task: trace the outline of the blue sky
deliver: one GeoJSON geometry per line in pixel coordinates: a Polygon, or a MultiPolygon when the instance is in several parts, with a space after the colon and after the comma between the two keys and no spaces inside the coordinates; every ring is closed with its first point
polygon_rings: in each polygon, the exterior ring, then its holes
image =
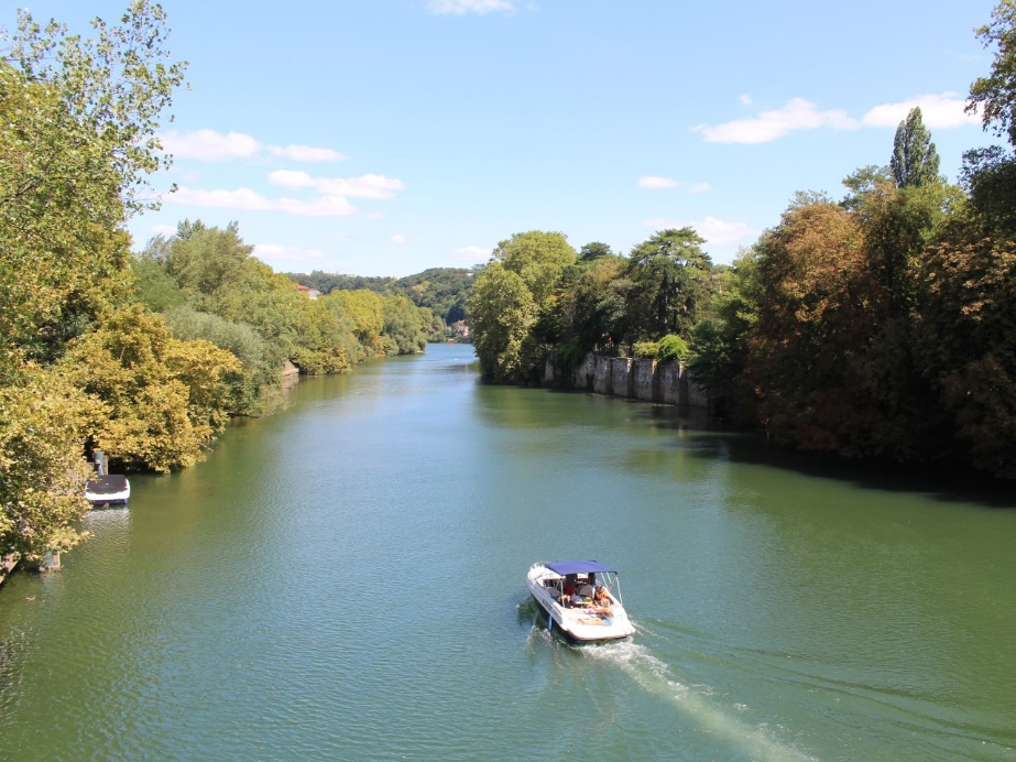
{"type": "MultiPolygon", "coordinates": [[[[277,270],[404,276],[430,267],[467,266],[486,261],[493,247],[516,232],[539,229],[563,232],[574,247],[600,240],[623,254],[658,229],[692,224],[706,240],[714,262],[728,262],[766,228],[775,225],[796,190],[822,190],[841,198],[841,180],[859,166],[888,163],[895,127],[913,105],[921,105],[948,178],[955,182],[963,150],[997,142],[962,108],[972,80],[988,73],[993,53],[982,48],[972,29],[989,21],[993,0],[902,0],[727,2],[581,0],[346,0],[289,2],[165,0],[175,57],[189,61],[190,90],[177,93],[172,110],[176,118],[159,130],[175,165],[152,179],[157,189],[180,188],[163,199],[162,209],[130,221],[136,247],[187,218],[222,227],[233,219],[257,256],[277,270]]],[[[83,33],[91,16],[117,20],[127,0],[40,0],[27,6],[38,21],[54,17],[83,33]]],[[[4,3],[0,24],[11,27],[19,4],[4,3]]]]}

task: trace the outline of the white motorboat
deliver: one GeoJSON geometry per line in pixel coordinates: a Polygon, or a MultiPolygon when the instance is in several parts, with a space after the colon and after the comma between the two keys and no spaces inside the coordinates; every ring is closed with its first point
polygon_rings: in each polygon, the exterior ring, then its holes
{"type": "Polygon", "coordinates": [[[130,485],[128,479],[122,475],[98,475],[86,483],[85,492],[85,498],[94,506],[119,505],[126,505],[130,496],[130,485]]]}
{"type": "Polygon", "coordinates": [[[548,616],[548,629],[556,628],[573,641],[588,642],[620,639],[632,636],[635,631],[622,604],[617,572],[595,561],[561,561],[533,564],[527,575],[527,586],[532,596],[548,616]]]}

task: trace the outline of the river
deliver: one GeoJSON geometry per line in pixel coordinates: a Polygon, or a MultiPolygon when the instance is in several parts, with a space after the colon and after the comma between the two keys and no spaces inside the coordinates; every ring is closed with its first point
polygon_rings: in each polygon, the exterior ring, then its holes
{"type": "Polygon", "coordinates": [[[95,511],[85,520],[92,539],[64,558],[64,571],[46,576],[16,574],[0,592],[0,759],[689,759],[1016,759],[1016,499],[1011,488],[973,486],[941,477],[829,464],[779,453],[752,436],[704,430],[666,408],[586,395],[480,385],[470,346],[437,346],[423,356],[372,363],[346,376],[301,380],[283,414],[231,426],[202,465],[171,475],[134,477],[131,509],[95,511]],[[639,631],[630,642],[576,648],[547,632],[523,582],[532,561],[593,558],[620,570],[624,601],[639,631]]]}

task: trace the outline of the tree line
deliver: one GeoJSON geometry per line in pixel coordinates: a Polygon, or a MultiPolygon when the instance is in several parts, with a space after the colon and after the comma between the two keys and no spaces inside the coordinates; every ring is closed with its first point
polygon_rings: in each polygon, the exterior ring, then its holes
{"type": "Polygon", "coordinates": [[[598,241],[574,250],[562,234],[531,230],[502,241],[475,282],[467,310],[484,377],[499,384],[536,382],[545,358],[553,352],[559,364],[577,363],[587,351],[686,360],[718,414],[737,415],[761,428],[774,441],[801,449],[849,457],[965,463],[1004,478],[1016,478],[1016,151],[1016,0],[1002,0],[977,37],[996,52],[990,73],[972,83],[967,111],[981,113],[984,127],[1010,144],[965,152],[958,186],[940,176],[937,150],[917,107],[899,124],[887,164],[862,167],[845,178],[846,195],[837,201],[825,193],[798,193],[779,220],[729,266],[715,266],[702,248],[705,242],[692,228],[661,230],[622,256],[598,241]]]}
{"type": "Polygon", "coordinates": [[[367,358],[422,351],[435,318],[403,295],[341,290],[312,301],[289,280],[252,256],[234,223],[222,229],[184,220],[175,235],[155,238],[136,254],[124,226],[130,215],[156,206],[148,176],[169,164],[155,136],[159,121],[185,77],[186,63],[170,60],[164,11],[157,4],[135,0],[115,26],[96,19],[92,40],[73,35],[60,23],[39,24],[23,10],[13,31],[0,30],[0,266],[0,555],[16,550],[30,558],[71,546],[80,539],[75,522],[88,507],[82,495],[92,452],[101,448],[116,469],[166,471],[196,463],[232,415],[261,415],[279,405],[285,359],[307,374],[339,372],[367,358]]]}
{"type": "Polygon", "coordinates": [[[435,323],[435,335],[440,334],[445,327],[464,319],[466,315],[465,307],[473,282],[474,270],[463,268],[430,268],[420,273],[401,278],[377,276],[376,277],[326,273],[321,271],[314,271],[310,274],[298,273],[286,273],[293,281],[327,294],[335,290],[369,290],[384,294],[401,294],[407,296],[416,306],[430,309],[434,316],[442,321],[435,323]]]}

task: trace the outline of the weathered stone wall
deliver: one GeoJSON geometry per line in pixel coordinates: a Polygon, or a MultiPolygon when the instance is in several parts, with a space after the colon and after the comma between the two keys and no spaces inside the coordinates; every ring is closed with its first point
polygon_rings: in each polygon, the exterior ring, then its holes
{"type": "Polygon", "coordinates": [[[704,408],[707,404],[707,398],[704,392],[691,378],[681,363],[675,361],[662,363],[650,359],[612,358],[589,353],[577,367],[573,368],[570,374],[557,368],[553,357],[549,357],[546,362],[542,381],[543,385],[591,392],[608,396],[613,396],[672,405],[704,408]]]}

